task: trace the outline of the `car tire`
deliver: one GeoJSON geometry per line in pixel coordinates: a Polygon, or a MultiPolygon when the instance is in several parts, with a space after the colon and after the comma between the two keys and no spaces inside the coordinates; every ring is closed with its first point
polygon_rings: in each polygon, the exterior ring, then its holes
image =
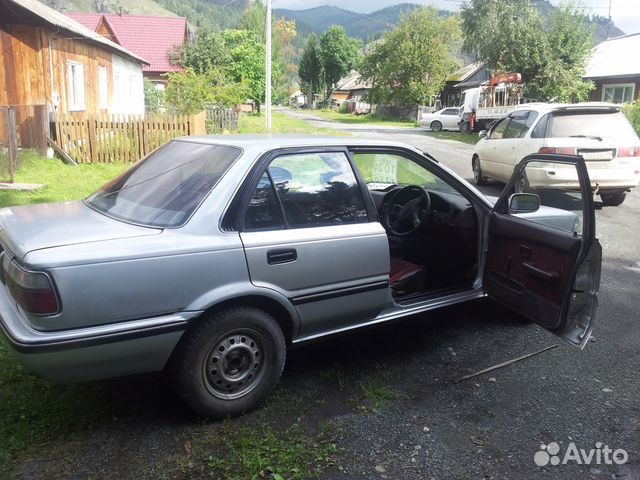
{"type": "Polygon", "coordinates": [[[474,177],[475,184],[479,186],[483,186],[487,184],[487,178],[483,175],[479,157],[475,155],[472,160],[472,166],[474,177]]]}
{"type": "Polygon", "coordinates": [[[626,197],[626,193],[622,192],[622,193],[599,193],[603,205],[608,206],[619,206],[625,201],[626,197]]]}
{"type": "Polygon", "coordinates": [[[273,317],[260,309],[249,307],[231,307],[201,318],[182,338],[173,358],[170,373],[177,391],[187,404],[197,413],[208,418],[219,419],[240,415],[258,407],[278,384],[285,363],[286,347],[283,332],[273,317]]]}
{"type": "Polygon", "coordinates": [[[442,123],[438,121],[432,121],[430,125],[431,131],[435,132],[439,132],[442,131],[442,123]]]}
{"type": "Polygon", "coordinates": [[[461,122],[459,125],[459,131],[462,133],[470,133],[471,130],[470,125],[468,122],[461,122]]]}
{"type": "Polygon", "coordinates": [[[530,185],[526,174],[523,170],[515,183],[515,185],[514,189],[515,193],[530,193],[531,191],[530,185]]]}

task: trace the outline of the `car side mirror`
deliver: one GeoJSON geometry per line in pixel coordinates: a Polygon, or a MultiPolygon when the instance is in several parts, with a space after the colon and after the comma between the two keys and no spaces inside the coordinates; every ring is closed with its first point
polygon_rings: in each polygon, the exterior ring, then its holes
{"type": "Polygon", "coordinates": [[[481,130],[478,135],[480,139],[488,137],[488,131],[486,130],[481,130]]]}
{"type": "Polygon", "coordinates": [[[538,195],[529,193],[513,193],[509,199],[509,214],[530,213],[537,211],[540,206],[540,199],[538,195]]]}

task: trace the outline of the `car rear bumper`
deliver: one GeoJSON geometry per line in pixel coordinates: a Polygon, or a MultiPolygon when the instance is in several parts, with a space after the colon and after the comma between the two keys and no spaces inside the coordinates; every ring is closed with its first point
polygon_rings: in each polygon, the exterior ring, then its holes
{"type": "MultiPolygon", "coordinates": [[[[640,163],[598,162],[586,162],[592,188],[602,190],[624,190],[638,186],[640,182],[640,163]]],[[[576,169],[570,166],[555,164],[550,164],[541,168],[529,165],[526,170],[529,183],[531,187],[536,188],[548,187],[553,188],[579,188],[576,169]]]]}
{"type": "Polygon", "coordinates": [[[0,330],[4,335],[19,362],[40,376],[51,380],[65,383],[92,380],[144,372],[157,371],[163,369],[171,353],[182,336],[190,319],[196,316],[201,312],[186,312],[80,329],[46,332],[35,330],[26,323],[4,286],[0,284],[0,330]]]}

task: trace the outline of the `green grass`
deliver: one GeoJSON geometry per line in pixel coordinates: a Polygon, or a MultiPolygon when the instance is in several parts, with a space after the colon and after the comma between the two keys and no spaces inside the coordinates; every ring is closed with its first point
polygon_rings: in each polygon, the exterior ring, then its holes
{"type": "Polygon", "coordinates": [[[103,389],[88,385],[74,385],[70,386],[58,385],[42,380],[25,370],[12,356],[4,339],[0,338],[0,470],[18,455],[26,455],[39,449],[48,444],[52,446],[60,439],[68,439],[75,434],[92,426],[100,419],[108,415],[107,409],[103,408],[99,399],[103,389]]]}
{"type": "Polygon", "coordinates": [[[446,131],[435,132],[428,131],[424,133],[428,136],[433,137],[439,139],[451,140],[465,143],[475,145],[479,141],[479,137],[477,133],[466,133],[446,131]]]}
{"type": "Polygon", "coordinates": [[[32,151],[21,151],[21,167],[16,176],[15,182],[26,183],[37,183],[47,185],[33,192],[17,191],[0,191],[0,208],[10,206],[74,200],[82,199],[127,168],[130,164],[106,164],[69,166],[56,159],[42,158],[32,151]]]}
{"type": "Polygon", "coordinates": [[[404,127],[414,127],[418,125],[415,121],[400,120],[391,118],[381,117],[369,114],[363,115],[356,115],[348,113],[344,113],[334,110],[328,110],[315,110],[309,111],[310,114],[321,117],[325,119],[348,124],[371,124],[387,126],[404,127]]]}
{"type": "MultiPolygon", "coordinates": [[[[319,128],[314,126],[302,120],[293,118],[278,112],[273,112],[272,117],[272,128],[271,133],[294,133],[324,135],[346,135],[333,129],[319,128]]],[[[263,114],[241,114],[239,121],[239,129],[238,133],[245,134],[268,133],[265,124],[265,119],[263,114]]]]}

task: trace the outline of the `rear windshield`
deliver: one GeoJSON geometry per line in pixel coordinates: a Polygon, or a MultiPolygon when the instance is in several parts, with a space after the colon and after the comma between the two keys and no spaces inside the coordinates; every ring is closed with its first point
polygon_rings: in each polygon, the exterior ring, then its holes
{"type": "Polygon", "coordinates": [[[152,227],[177,227],[183,225],[230,166],[240,156],[241,151],[237,148],[180,141],[173,141],[160,148],[88,197],[85,202],[93,208],[116,219],[152,227]]]}
{"type": "Polygon", "coordinates": [[[550,114],[546,132],[546,138],[571,137],[597,137],[602,138],[613,137],[617,138],[630,136],[637,137],[628,120],[622,112],[601,112],[595,113],[593,112],[575,113],[570,114],[564,113],[556,113],[550,114]]]}

